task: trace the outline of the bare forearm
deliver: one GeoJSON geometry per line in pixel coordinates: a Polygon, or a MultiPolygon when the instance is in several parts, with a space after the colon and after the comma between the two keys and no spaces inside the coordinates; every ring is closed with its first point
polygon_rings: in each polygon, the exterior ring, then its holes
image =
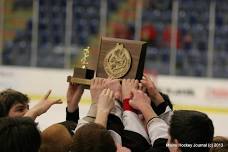
{"type": "Polygon", "coordinates": [[[164,102],[164,100],[160,93],[158,92],[152,97],[154,98],[151,97],[152,102],[156,105],[154,106],[157,106],[164,102]]]}
{"type": "Polygon", "coordinates": [[[144,118],[146,121],[147,123],[151,118],[156,117],[157,117],[156,113],[155,113],[149,104],[144,104],[146,105],[141,106],[140,110],[142,113],[144,117],[144,118]]]}
{"type": "Polygon", "coordinates": [[[104,111],[100,110],[100,112],[98,109],[96,117],[95,122],[96,123],[100,124],[106,128],[107,124],[108,114],[110,114],[106,111],[104,111]]]}
{"type": "Polygon", "coordinates": [[[77,108],[78,110],[78,105],[67,105],[67,111],[72,113],[72,112],[76,111],[77,108]]]}

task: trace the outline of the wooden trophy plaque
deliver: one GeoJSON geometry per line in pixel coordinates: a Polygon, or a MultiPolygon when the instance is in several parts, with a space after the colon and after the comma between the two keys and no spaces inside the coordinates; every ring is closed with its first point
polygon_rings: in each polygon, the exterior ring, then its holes
{"type": "Polygon", "coordinates": [[[94,77],[94,73],[96,73],[96,77],[106,78],[121,79],[125,78],[126,79],[141,79],[143,75],[144,65],[146,53],[146,47],[147,43],[142,41],[129,40],[116,38],[101,37],[100,46],[98,53],[92,58],[96,59],[97,66],[96,66],[95,70],[89,69],[87,67],[88,61],[87,63],[87,58],[89,53],[88,49],[84,49],[84,54],[81,60],[82,67],[74,67],[74,73],[73,77],[68,75],[68,82],[76,83],[85,85],[89,87],[91,79],[94,77]]]}
{"type": "Polygon", "coordinates": [[[146,42],[141,41],[129,40],[113,38],[103,37],[101,39],[99,56],[98,61],[97,67],[96,74],[97,77],[108,78],[108,77],[118,79],[128,78],[133,79],[141,79],[143,75],[144,65],[146,53],[146,42]]]}

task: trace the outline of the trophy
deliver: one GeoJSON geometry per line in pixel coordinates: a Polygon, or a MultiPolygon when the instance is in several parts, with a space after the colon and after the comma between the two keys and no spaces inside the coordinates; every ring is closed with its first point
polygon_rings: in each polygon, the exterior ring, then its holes
{"type": "Polygon", "coordinates": [[[85,85],[89,87],[91,79],[94,77],[94,73],[96,73],[95,77],[107,78],[120,79],[141,79],[143,75],[144,65],[146,53],[146,47],[147,43],[142,41],[129,40],[116,38],[101,37],[100,46],[98,52],[93,54],[93,59],[95,59],[96,66],[93,70],[88,68],[91,63],[88,62],[88,58],[90,55],[90,48],[83,49],[83,56],[81,59],[81,67],[75,67],[73,77],[68,76],[68,82],[76,83],[85,85]]]}
{"type": "Polygon", "coordinates": [[[99,56],[98,61],[96,72],[96,77],[109,78],[107,77],[118,79],[136,79],[140,80],[141,79],[143,75],[144,65],[146,53],[146,47],[147,43],[142,41],[131,40],[112,38],[106,37],[102,37],[101,39],[99,56]]]}
{"type": "Polygon", "coordinates": [[[73,77],[69,76],[68,75],[67,81],[73,83],[82,84],[86,86],[89,86],[90,85],[90,81],[94,76],[94,70],[88,68],[87,66],[89,63],[88,64],[88,59],[90,52],[90,47],[86,47],[88,48],[83,49],[83,55],[80,61],[81,65],[80,67],[76,67],[74,68],[74,72],[73,77]]]}

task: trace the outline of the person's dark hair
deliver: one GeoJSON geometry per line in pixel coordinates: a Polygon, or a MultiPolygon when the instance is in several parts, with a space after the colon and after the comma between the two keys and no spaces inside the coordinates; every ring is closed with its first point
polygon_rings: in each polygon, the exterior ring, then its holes
{"type": "Polygon", "coordinates": [[[11,118],[13,117],[2,117],[4,118],[0,118],[0,146],[1,152],[38,152],[40,147],[41,142],[41,138],[39,130],[37,128],[36,124],[31,118],[25,117],[17,117],[11,118]]]}
{"type": "MultiPolygon", "coordinates": [[[[171,137],[171,141],[174,141],[176,138],[180,144],[191,144],[194,146],[194,144],[208,144],[212,142],[214,133],[214,129],[212,121],[207,115],[201,112],[188,110],[177,110],[179,111],[174,111],[174,113],[171,119],[169,131],[171,137]]],[[[200,147],[195,147],[190,148],[181,146],[180,149],[184,152],[190,152],[194,151],[201,152],[206,152],[210,151],[208,146],[199,148],[200,147]]]]}
{"type": "Polygon", "coordinates": [[[5,90],[1,92],[0,93],[0,117],[4,117],[8,115],[9,112],[11,107],[16,104],[19,103],[24,104],[28,104],[29,102],[29,98],[24,94],[15,90],[11,89],[6,89],[8,90],[5,90]]]}
{"type": "Polygon", "coordinates": [[[116,152],[116,146],[114,141],[112,137],[108,131],[102,126],[98,124],[94,123],[90,123],[83,126],[78,129],[73,137],[73,143],[70,149],[71,149],[71,152],[116,152]]]}

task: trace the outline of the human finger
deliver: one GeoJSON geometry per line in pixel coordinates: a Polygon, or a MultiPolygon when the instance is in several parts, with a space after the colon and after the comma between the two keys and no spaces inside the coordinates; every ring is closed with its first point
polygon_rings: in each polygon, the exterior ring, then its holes
{"type": "Polygon", "coordinates": [[[48,90],[48,91],[43,98],[45,100],[48,98],[51,93],[52,90],[48,90]]]}

